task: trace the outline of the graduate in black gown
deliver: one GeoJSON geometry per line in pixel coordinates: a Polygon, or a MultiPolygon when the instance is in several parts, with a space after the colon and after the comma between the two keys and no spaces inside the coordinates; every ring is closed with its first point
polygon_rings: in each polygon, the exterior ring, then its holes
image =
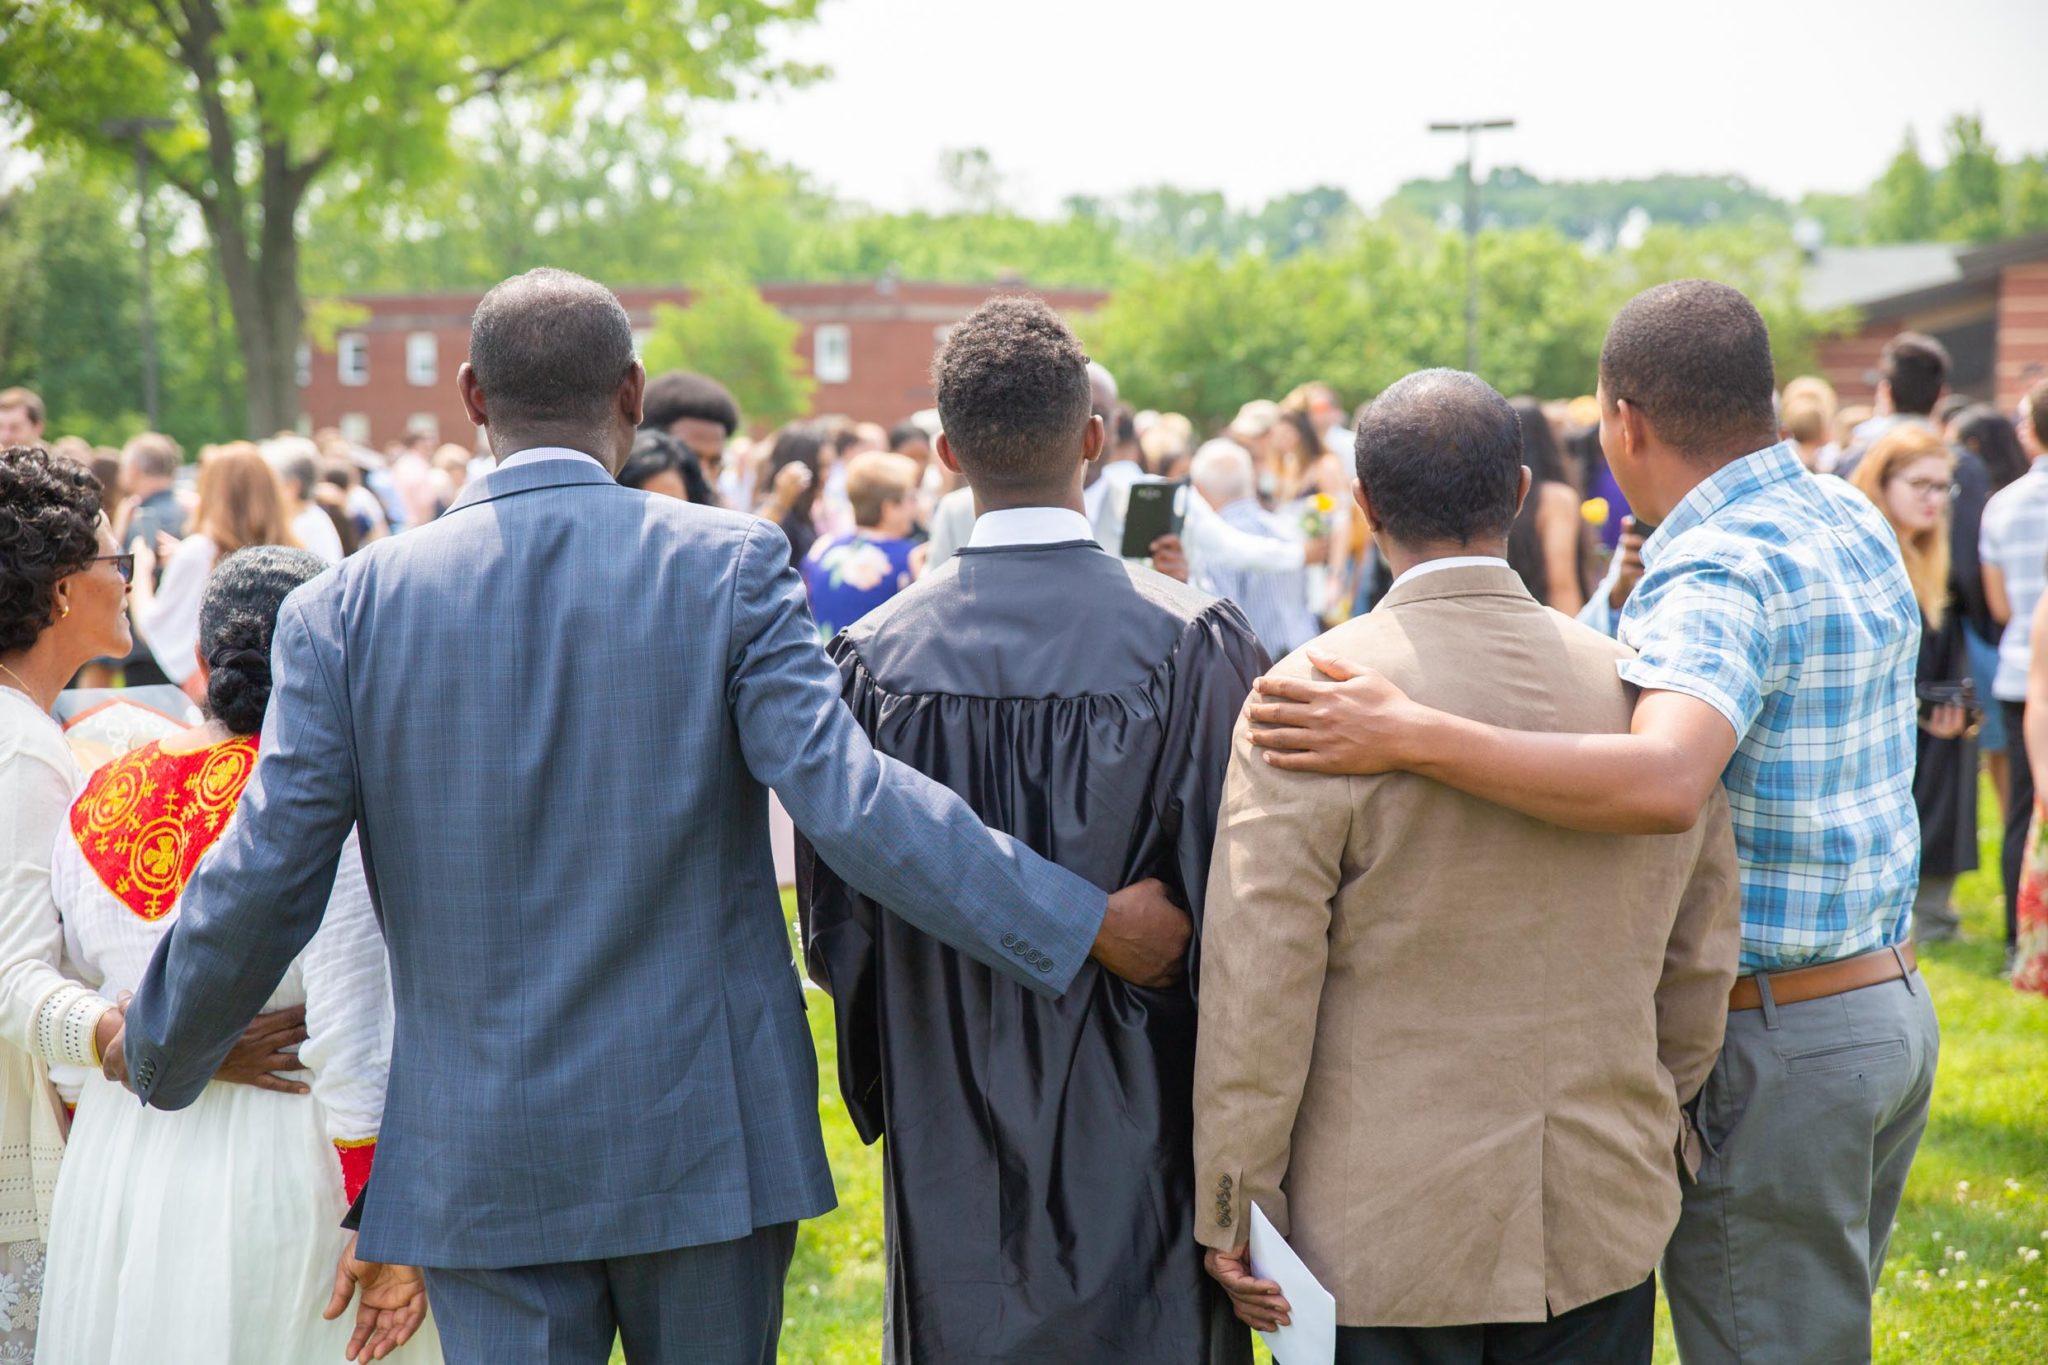
{"type": "MultiPolygon", "coordinates": [[[[1078,341],[1042,302],[997,299],[954,328],[935,366],[942,460],[966,473],[983,514],[959,555],[833,640],[847,703],[878,749],[954,788],[988,824],[1102,887],[1162,879],[1196,919],[1184,977],[1166,989],[1133,985],[1089,963],[1058,1000],[1030,993],[857,895],[799,844],[798,883],[809,972],[834,998],[841,1090],[864,1141],[884,1140],[888,1296],[883,1358],[897,1362],[1249,1362],[1249,1336],[1206,1274],[1192,1232],[1191,1107],[1200,919],[1233,723],[1267,657],[1238,608],[1102,551],[1081,511],[1082,473],[1104,443],[1078,341]]],[[[1009,946],[1028,964],[1037,950],[1022,940],[1009,946]]]]}

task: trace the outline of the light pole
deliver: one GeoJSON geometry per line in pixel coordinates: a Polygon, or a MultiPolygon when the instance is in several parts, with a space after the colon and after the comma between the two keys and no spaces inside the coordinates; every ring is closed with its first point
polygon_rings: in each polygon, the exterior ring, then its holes
{"type": "Polygon", "coordinates": [[[173,128],[173,121],[165,118],[139,117],[102,122],[101,131],[111,139],[131,141],[134,151],[137,188],[137,223],[140,240],[139,309],[145,409],[148,425],[153,430],[159,426],[158,380],[151,291],[150,242],[147,209],[149,154],[146,141],[147,133],[173,128]]]}
{"type": "Polygon", "coordinates": [[[1463,167],[1464,208],[1462,217],[1466,240],[1466,276],[1467,292],[1465,313],[1466,369],[1475,374],[1478,370],[1478,278],[1476,262],[1476,239],[1478,231],[1478,184],[1475,171],[1478,137],[1481,131],[1511,129],[1516,125],[1512,118],[1455,122],[1432,122],[1428,126],[1431,133],[1463,133],[1467,140],[1467,153],[1463,167]]]}

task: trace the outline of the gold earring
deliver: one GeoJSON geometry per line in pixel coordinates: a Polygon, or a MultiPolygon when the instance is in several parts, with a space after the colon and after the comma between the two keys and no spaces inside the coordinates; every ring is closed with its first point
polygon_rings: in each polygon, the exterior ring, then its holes
{"type": "Polygon", "coordinates": [[[71,608],[68,603],[62,605],[60,611],[60,619],[67,618],[71,613],[71,608]]]}

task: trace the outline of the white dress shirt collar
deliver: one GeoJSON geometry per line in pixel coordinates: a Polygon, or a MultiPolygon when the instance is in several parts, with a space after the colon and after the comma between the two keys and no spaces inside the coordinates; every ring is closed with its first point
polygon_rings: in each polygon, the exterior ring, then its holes
{"type": "Polygon", "coordinates": [[[576,459],[584,460],[603,468],[602,463],[588,453],[564,447],[544,447],[525,449],[500,459],[497,464],[498,471],[547,460],[576,459]]]}
{"type": "Polygon", "coordinates": [[[1094,534],[1087,517],[1069,508],[1055,507],[1020,507],[988,511],[976,519],[968,543],[969,548],[981,549],[1094,540],[1094,534]]]}
{"type": "Polygon", "coordinates": [[[1453,569],[1475,567],[1510,568],[1506,559],[1495,556],[1468,556],[1452,556],[1426,561],[1413,565],[1398,576],[1388,590],[1392,591],[1408,581],[1434,572],[1453,569]]]}

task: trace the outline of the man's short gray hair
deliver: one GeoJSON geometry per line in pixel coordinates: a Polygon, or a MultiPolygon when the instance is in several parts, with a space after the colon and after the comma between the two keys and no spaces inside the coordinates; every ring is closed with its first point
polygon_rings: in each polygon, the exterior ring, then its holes
{"type": "Polygon", "coordinates": [[[124,466],[139,476],[155,479],[169,479],[175,476],[182,461],[182,450],[174,439],[162,433],[150,431],[141,433],[130,439],[122,449],[121,459],[124,466]]]}
{"type": "Polygon", "coordinates": [[[318,449],[307,437],[285,436],[263,442],[260,448],[264,456],[282,481],[291,487],[300,501],[312,501],[318,480],[318,449]]]}
{"type": "Polygon", "coordinates": [[[1205,442],[1197,451],[1190,465],[1190,476],[1197,489],[1220,506],[1254,495],[1257,487],[1254,466],[1249,452],[1235,441],[1225,438],[1217,438],[1205,442]]]}

